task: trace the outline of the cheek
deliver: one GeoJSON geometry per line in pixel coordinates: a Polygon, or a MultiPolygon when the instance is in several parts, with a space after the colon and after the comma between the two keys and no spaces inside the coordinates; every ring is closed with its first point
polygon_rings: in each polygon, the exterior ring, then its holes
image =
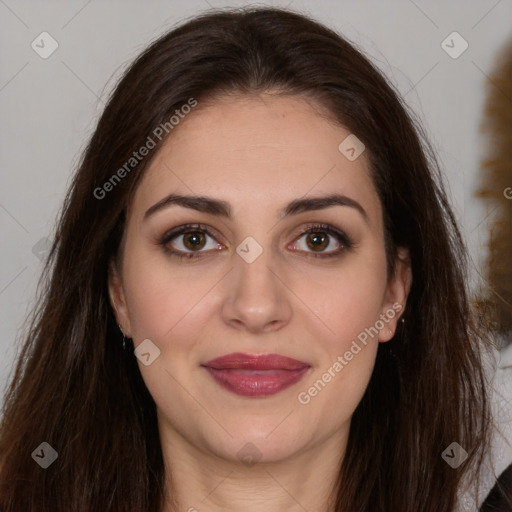
{"type": "Polygon", "coordinates": [[[182,328],[186,325],[192,328],[198,324],[192,320],[196,314],[202,298],[215,283],[213,276],[209,278],[202,270],[195,273],[179,271],[177,266],[160,257],[152,257],[146,253],[139,256],[133,253],[131,259],[125,266],[125,289],[133,336],[136,341],[147,338],[162,342],[172,332],[182,328]]]}
{"type": "Polygon", "coordinates": [[[331,331],[329,336],[318,337],[323,352],[320,363],[304,387],[301,403],[312,402],[315,408],[333,415],[332,419],[334,424],[346,420],[354,411],[362,398],[372,374],[378,347],[378,330],[375,325],[379,318],[387,282],[385,259],[377,247],[369,259],[360,258],[325,280],[324,294],[315,293],[311,299],[316,301],[316,311],[331,331]],[[338,404],[333,408],[333,403],[338,404]]]}
{"type": "Polygon", "coordinates": [[[361,333],[367,332],[370,327],[374,327],[380,315],[387,282],[385,256],[377,247],[373,253],[369,252],[367,257],[354,257],[338,268],[326,271],[304,280],[297,279],[294,288],[308,307],[321,321],[323,335],[318,339],[325,340],[327,350],[331,355],[336,352],[348,350],[352,341],[361,333]]]}
{"type": "Polygon", "coordinates": [[[315,370],[299,389],[297,397],[298,402],[310,411],[329,418],[329,428],[334,428],[350,418],[364,395],[373,370],[378,346],[376,323],[379,319],[386,280],[385,276],[374,268],[361,272],[341,272],[326,279],[323,294],[317,290],[310,293],[309,306],[323,322],[317,322],[313,336],[317,343],[315,350],[318,357],[315,370]]]}

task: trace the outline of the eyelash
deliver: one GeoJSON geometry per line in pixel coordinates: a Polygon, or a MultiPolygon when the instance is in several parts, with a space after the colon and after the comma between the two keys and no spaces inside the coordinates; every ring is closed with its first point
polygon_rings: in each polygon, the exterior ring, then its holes
{"type": "MultiPolygon", "coordinates": [[[[158,243],[163,249],[165,253],[173,257],[177,257],[181,259],[193,259],[203,257],[205,251],[202,252],[198,251],[185,252],[169,248],[167,245],[172,239],[189,231],[196,232],[203,232],[215,240],[215,236],[212,232],[209,227],[203,224],[186,224],[170,231],[163,235],[158,243]]],[[[315,258],[330,258],[338,256],[342,253],[353,248],[354,244],[350,238],[342,231],[327,224],[319,223],[310,225],[303,231],[299,235],[295,240],[298,240],[305,235],[318,232],[323,232],[336,238],[340,244],[339,248],[328,253],[321,253],[307,252],[308,256],[315,258]]]]}

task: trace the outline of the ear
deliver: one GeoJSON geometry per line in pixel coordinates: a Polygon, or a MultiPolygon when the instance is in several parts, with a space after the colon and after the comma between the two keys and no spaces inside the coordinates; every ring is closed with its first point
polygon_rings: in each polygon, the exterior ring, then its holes
{"type": "Polygon", "coordinates": [[[386,342],[392,339],[395,333],[399,320],[402,315],[405,308],[412,281],[412,272],[409,252],[406,248],[400,247],[398,253],[395,263],[395,270],[388,282],[383,304],[381,319],[384,319],[385,326],[380,330],[378,338],[380,342],[386,342]]]}
{"type": "Polygon", "coordinates": [[[108,275],[108,287],[110,303],[113,309],[117,323],[121,326],[123,333],[127,338],[131,338],[131,326],[125,295],[119,270],[115,258],[111,258],[109,262],[108,275]]]}

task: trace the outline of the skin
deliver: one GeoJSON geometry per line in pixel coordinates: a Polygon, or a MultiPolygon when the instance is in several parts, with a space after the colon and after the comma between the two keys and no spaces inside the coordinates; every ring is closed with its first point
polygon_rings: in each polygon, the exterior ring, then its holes
{"type": "MultiPolygon", "coordinates": [[[[328,511],[328,499],[346,448],[351,418],[365,391],[372,372],[379,342],[387,342],[393,337],[399,315],[385,323],[384,327],[306,406],[298,401],[298,393],[308,390],[351,345],[353,340],[395,304],[405,305],[412,278],[406,252],[401,250],[394,275],[387,277],[382,208],[368,170],[365,153],[350,162],[337,148],[351,132],[322,116],[318,107],[297,97],[267,95],[223,98],[207,105],[199,105],[173,131],[143,176],[129,209],[120,260],[112,263],[109,274],[110,300],[126,337],[133,338],[135,347],[148,338],[162,351],[149,367],[138,361],[141,373],[157,406],[161,444],[168,476],[172,473],[174,506],[169,499],[165,511],[328,511]],[[312,367],[301,381],[274,395],[256,398],[242,397],[221,388],[200,364],[233,351],[255,354],[277,353],[306,362],[312,367]],[[187,223],[202,223],[213,228],[216,238],[205,235],[201,258],[189,260],[169,256],[157,242],[169,230],[187,223]],[[307,244],[308,236],[300,233],[312,222],[326,223],[345,231],[355,244],[331,259],[314,258],[315,247],[307,244]],[[231,220],[173,204],[144,220],[145,211],[170,193],[211,196],[231,203],[231,220]],[[329,195],[336,191],[358,202],[366,211],[367,221],[356,208],[340,205],[278,219],[278,210],[294,199],[329,195]],[[264,250],[254,262],[248,264],[235,250],[248,235],[254,238],[264,250]],[[261,458],[254,466],[244,463],[237,454],[246,443],[253,443],[261,458]]],[[[193,253],[180,234],[166,246],[193,253]]],[[[336,250],[340,244],[332,234],[323,253],[336,250]]]]}

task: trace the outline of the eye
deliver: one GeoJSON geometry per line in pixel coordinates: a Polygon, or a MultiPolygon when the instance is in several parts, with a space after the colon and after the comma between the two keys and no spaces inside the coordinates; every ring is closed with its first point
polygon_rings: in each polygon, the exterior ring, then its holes
{"type": "Polygon", "coordinates": [[[294,249],[305,252],[314,257],[333,257],[339,255],[343,252],[352,248],[354,243],[351,240],[343,231],[326,224],[315,224],[309,226],[299,237],[294,244],[294,249]],[[301,238],[305,238],[304,242],[300,242],[301,238]],[[325,250],[331,248],[330,252],[325,250]]]}
{"type": "Polygon", "coordinates": [[[215,242],[214,235],[207,226],[200,224],[187,224],[179,227],[165,234],[159,243],[169,255],[184,258],[192,258],[199,257],[207,250],[217,250],[222,248],[223,246],[217,242],[215,242]],[[214,241],[210,243],[209,248],[207,238],[212,238],[214,241]],[[176,238],[176,242],[170,243],[176,238]],[[204,251],[201,249],[207,249],[204,251]]]}

